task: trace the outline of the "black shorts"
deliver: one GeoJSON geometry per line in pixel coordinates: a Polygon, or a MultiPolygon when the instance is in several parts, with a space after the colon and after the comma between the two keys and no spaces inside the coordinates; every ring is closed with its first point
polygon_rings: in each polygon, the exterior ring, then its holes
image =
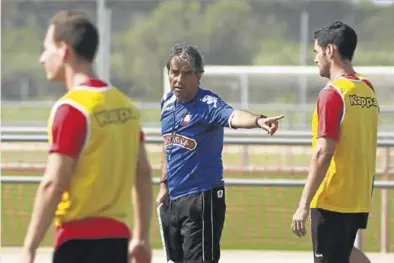
{"type": "Polygon", "coordinates": [[[85,240],[71,240],[67,241],[58,247],[55,251],[53,257],[53,263],[124,263],[128,263],[128,246],[129,240],[125,238],[121,238],[117,239],[107,239],[85,240]]]}
{"type": "Polygon", "coordinates": [[[220,243],[225,217],[226,208],[224,187],[220,187],[209,191],[193,194],[169,201],[169,203],[161,207],[160,214],[164,243],[167,254],[167,260],[171,260],[175,262],[183,262],[187,263],[196,262],[218,262],[220,255],[220,243]]]}
{"type": "Polygon", "coordinates": [[[348,263],[358,230],[366,228],[368,216],[368,213],[340,213],[316,208],[318,209],[311,209],[311,227],[313,247],[314,259],[314,263],[348,263]]]}

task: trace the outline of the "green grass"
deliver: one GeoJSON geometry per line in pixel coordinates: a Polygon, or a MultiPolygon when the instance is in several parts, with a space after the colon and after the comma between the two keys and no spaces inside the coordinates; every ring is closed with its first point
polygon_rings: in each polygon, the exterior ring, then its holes
{"type": "MultiPolygon", "coordinates": [[[[311,241],[309,236],[303,239],[299,239],[292,234],[290,228],[291,219],[298,202],[301,192],[301,188],[255,187],[229,187],[226,194],[227,212],[222,242],[223,248],[234,249],[267,249],[290,250],[309,250],[311,241]]],[[[2,246],[21,246],[31,213],[32,205],[37,185],[31,184],[1,184],[2,246]]],[[[286,158],[286,154],[279,154],[281,148],[276,152],[272,152],[272,147],[265,147],[266,151],[262,153],[256,152],[250,154],[250,163],[261,167],[274,165],[281,168],[286,164],[292,166],[306,166],[311,158],[309,153],[296,153],[289,150],[286,158]]],[[[368,228],[364,235],[364,248],[369,251],[376,251],[380,250],[381,196],[381,190],[376,189],[373,198],[373,207],[368,228]]],[[[29,163],[43,163],[47,157],[43,150],[31,151],[4,151],[2,155],[2,163],[16,162],[29,163]]],[[[233,172],[227,171],[224,178],[282,178],[305,179],[306,174],[300,174],[277,172],[266,173],[256,172],[233,172]]],[[[394,236],[394,190],[388,190],[390,228],[389,233],[393,239],[394,236]]],[[[224,156],[224,164],[241,165],[240,153],[231,153],[235,148],[226,148],[224,156]]],[[[160,241],[156,214],[154,209],[151,235],[153,246],[157,248],[160,247],[160,241]]],[[[3,170],[3,175],[39,175],[37,171],[26,169],[24,170],[3,170]]],[[[153,146],[149,152],[149,158],[153,164],[158,164],[160,160],[160,153],[154,151],[153,146]]],[[[51,230],[42,245],[47,246],[52,245],[54,232],[51,230]]],[[[390,243],[390,250],[394,251],[394,242],[390,243]]],[[[156,185],[154,191],[155,197],[158,190],[156,185]]],[[[154,176],[160,176],[156,170],[154,176]]]]}
{"type": "MultiPolygon", "coordinates": [[[[299,188],[240,187],[227,187],[226,199],[227,203],[227,212],[222,244],[223,248],[236,249],[268,249],[291,250],[305,250],[310,249],[310,238],[299,239],[292,235],[290,228],[291,218],[298,201],[301,192],[299,188]]],[[[1,211],[2,221],[2,246],[21,246],[26,230],[37,185],[15,184],[2,184],[2,207],[1,211]]],[[[365,249],[369,251],[379,251],[380,233],[380,191],[376,190],[373,200],[373,211],[370,218],[369,227],[365,234],[364,243],[365,249]]],[[[160,247],[160,241],[155,211],[154,213],[151,236],[153,247],[160,247]]],[[[394,237],[394,203],[390,201],[390,235],[394,237]]],[[[287,174],[255,174],[254,177],[264,178],[287,177],[287,174]]],[[[43,246],[50,246],[53,241],[53,228],[46,237],[43,246]]],[[[225,177],[238,178],[245,178],[248,174],[232,173],[227,173],[225,177]]],[[[394,200],[394,191],[389,191],[389,200],[394,200]]],[[[394,243],[391,243],[390,250],[394,250],[394,243]]],[[[156,185],[153,192],[158,193],[156,185]]]]}

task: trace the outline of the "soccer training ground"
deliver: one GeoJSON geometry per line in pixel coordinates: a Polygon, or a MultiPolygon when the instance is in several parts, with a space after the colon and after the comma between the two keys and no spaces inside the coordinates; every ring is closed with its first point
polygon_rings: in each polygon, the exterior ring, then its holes
{"type": "MultiPolygon", "coordinates": [[[[227,201],[227,213],[222,245],[224,249],[251,250],[255,252],[248,252],[247,259],[260,256],[268,258],[275,252],[261,254],[260,250],[283,251],[309,251],[305,253],[287,254],[280,254],[286,261],[286,255],[292,258],[300,258],[301,262],[307,262],[311,260],[310,249],[311,242],[309,237],[302,239],[295,237],[290,230],[291,217],[297,205],[301,192],[301,188],[257,187],[228,187],[226,195],[227,201]]],[[[241,165],[240,148],[234,147],[226,147],[224,154],[224,162],[226,166],[225,178],[280,178],[305,179],[306,173],[286,172],[281,171],[281,166],[307,166],[310,158],[310,150],[293,147],[280,148],[276,147],[250,147],[249,164],[260,167],[277,166],[277,172],[233,172],[229,167],[241,165]]],[[[2,247],[21,247],[27,226],[37,185],[33,184],[6,184],[2,183],[2,247]]],[[[14,169],[3,169],[3,175],[13,175],[40,176],[42,172],[29,168],[29,164],[44,164],[46,159],[46,145],[36,144],[11,144],[10,145],[2,144],[2,164],[14,164],[14,169]],[[19,167],[15,164],[23,164],[26,168],[19,167]]],[[[381,190],[376,189],[373,198],[373,210],[370,218],[368,230],[363,235],[363,246],[366,251],[375,252],[380,250],[381,203],[380,198],[381,190]]],[[[157,220],[154,212],[152,228],[151,232],[152,244],[155,248],[161,248],[157,220]]],[[[155,165],[159,164],[161,146],[150,145],[148,148],[150,161],[155,165]]],[[[223,252],[223,262],[233,262],[238,256],[247,257],[240,252],[223,252]]],[[[390,236],[394,238],[394,201],[389,203],[390,236]]],[[[46,247],[52,246],[54,231],[50,231],[41,246],[46,247]]],[[[13,253],[17,253],[15,249],[2,250],[2,254],[12,257],[13,253]]],[[[394,200],[394,190],[388,190],[388,200],[394,200]]],[[[390,251],[394,251],[394,242],[390,242],[390,251]]],[[[155,254],[160,262],[160,251],[155,254]]],[[[159,172],[155,171],[154,176],[159,176],[159,172]]],[[[153,190],[157,194],[157,185],[153,190]]],[[[279,263],[280,258],[275,256],[279,263]]],[[[44,256],[49,252],[43,252],[44,256]]]]}

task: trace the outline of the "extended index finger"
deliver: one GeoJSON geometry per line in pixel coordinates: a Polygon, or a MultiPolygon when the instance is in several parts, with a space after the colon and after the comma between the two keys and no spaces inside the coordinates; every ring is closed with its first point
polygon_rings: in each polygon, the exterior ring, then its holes
{"type": "Polygon", "coordinates": [[[277,116],[271,117],[270,116],[269,120],[274,121],[276,121],[284,118],[286,116],[282,115],[277,116]]]}

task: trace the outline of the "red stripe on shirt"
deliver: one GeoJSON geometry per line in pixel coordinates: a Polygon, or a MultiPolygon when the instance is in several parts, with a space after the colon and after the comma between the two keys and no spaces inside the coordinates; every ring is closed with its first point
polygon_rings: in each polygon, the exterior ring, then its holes
{"type": "MultiPolygon", "coordinates": [[[[85,142],[88,127],[86,118],[84,114],[70,104],[63,104],[56,109],[52,126],[52,142],[49,148],[49,153],[59,153],[73,157],[78,158],[85,142]]],[[[63,224],[57,228],[56,234],[55,247],[57,247],[68,240],[75,239],[91,239],[114,238],[130,238],[131,234],[127,225],[121,222],[107,218],[90,218],[90,219],[68,222],[63,224]]],[[[80,85],[98,88],[107,87],[107,84],[99,80],[90,80],[80,85]]],[[[140,133],[140,140],[144,141],[144,135],[142,131],[140,133]]]]}

